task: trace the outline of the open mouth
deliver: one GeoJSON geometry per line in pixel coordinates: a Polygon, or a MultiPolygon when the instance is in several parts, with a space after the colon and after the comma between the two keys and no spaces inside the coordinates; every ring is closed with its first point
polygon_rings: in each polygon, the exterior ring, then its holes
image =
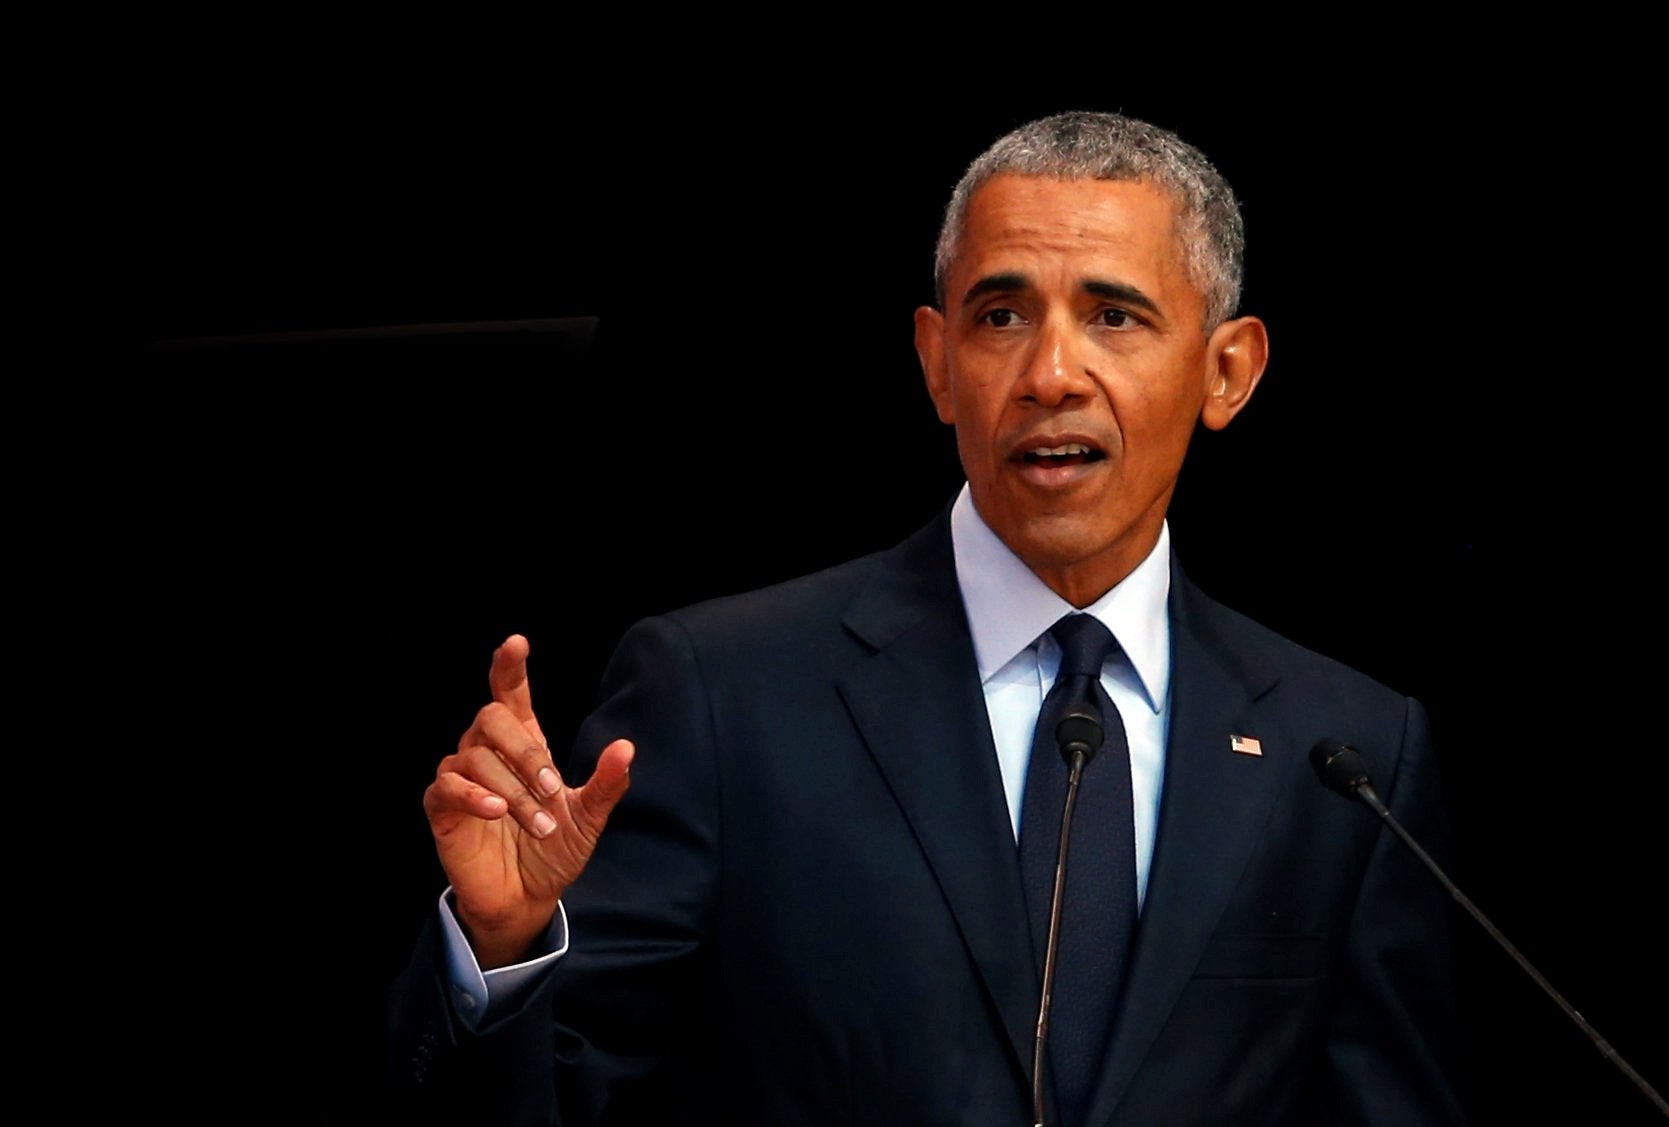
{"type": "Polygon", "coordinates": [[[1073,442],[1051,447],[1035,447],[1023,452],[1022,458],[1025,464],[1052,468],[1084,465],[1105,460],[1105,453],[1086,444],[1073,442]]]}

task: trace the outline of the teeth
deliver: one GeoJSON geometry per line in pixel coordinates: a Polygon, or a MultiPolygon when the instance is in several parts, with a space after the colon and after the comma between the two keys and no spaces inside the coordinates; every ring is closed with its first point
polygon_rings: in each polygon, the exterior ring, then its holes
{"type": "Polygon", "coordinates": [[[1037,447],[1028,452],[1033,456],[1045,456],[1088,455],[1092,452],[1087,445],[1080,443],[1070,443],[1053,448],[1037,447]]]}

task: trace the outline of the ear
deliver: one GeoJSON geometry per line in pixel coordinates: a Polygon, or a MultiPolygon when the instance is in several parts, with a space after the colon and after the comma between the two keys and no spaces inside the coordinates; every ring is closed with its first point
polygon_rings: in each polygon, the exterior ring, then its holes
{"type": "Polygon", "coordinates": [[[1267,362],[1269,349],[1267,331],[1262,321],[1254,317],[1243,317],[1226,321],[1214,330],[1208,344],[1208,380],[1201,418],[1205,426],[1213,430],[1222,430],[1244,408],[1262,377],[1267,362]]]}
{"type": "Polygon", "coordinates": [[[945,324],[943,314],[930,307],[924,306],[917,309],[915,315],[915,343],[929,395],[942,422],[954,425],[954,410],[945,352],[945,324]]]}

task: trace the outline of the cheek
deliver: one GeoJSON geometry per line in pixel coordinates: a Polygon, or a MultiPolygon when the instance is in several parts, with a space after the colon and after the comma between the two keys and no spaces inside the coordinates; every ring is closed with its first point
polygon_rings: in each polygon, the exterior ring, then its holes
{"type": "Polygon", "coordinates": [[[959,458],[966,473],[971,477],[992,477],[989,469],[995,462],[995,444],[991,441],[987,432],[970,416],[962,415],[956,425],[956,442],[959,458]]]}
{"type": "Polygon", "coordinates": [[[1154,400],[1126,398],[1126,409],[1119,412],[1119,430],[1123,445],[1121,459],[1131,484],[1138,480],[1155,482],[1173,479],[1179,471],[1193,433],[1201,404],[1172,396],[1154,400]]]}
{"type": "Polygon", "coordinates": [[[964,377],[956,387],[953,402],[959,431],[975,432],[967,437],[977,442],[988,441],[990,436],[994,434],[1000,418],[1002,405],[999,398],[994,395],[991,385],[974,378],[964,377]]]}
{"type": "Polygon", "coordinates": [[[1179,375],[1176,368],[1156,373],[1149,379],[1138,381],[1128,389],[1126,397],[1127,409],[1119,413],[1133,422],[1134,426],[1162,445],[1186,444],[1203,409],[1206,397],[1202,381],[1193,381],[1191,368],[1179,375]]]}

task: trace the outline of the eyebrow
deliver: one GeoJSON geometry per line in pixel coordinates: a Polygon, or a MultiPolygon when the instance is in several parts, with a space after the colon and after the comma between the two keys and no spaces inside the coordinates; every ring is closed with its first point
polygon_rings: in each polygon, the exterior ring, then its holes
{"type": "Polygon", "coordinates": [[[1083,282],[1083,288],[1087,293],[1110,300],[1138,307],[1156,316],[1162,316],[1161,311],[1155,302],[1138,288],[1124,284],[1093,280],[1083,282]]]}
{"type": "MultiPolygon", "coordinates": [[[[1163,316],[1159,306],[1141,290],[1126,284],[1091,279],[1082,282],[1082,289],[1091,295],[1133,306],[1157,316],[1163,316]]],[[[1030,279],[1016,271],[985,276],[977,281],[964,294],[963,305],[987,294],[1030,290],[1030,279]]]]}
{"type": "Polygon", "coordinates": [[[1028,278],[1021,274],[1011,272],[989,275],[976,281],[965,293],[962,300],[966,304],[981,296],[990,293],[1019,291],[1031,288],[1028,278]]]}

